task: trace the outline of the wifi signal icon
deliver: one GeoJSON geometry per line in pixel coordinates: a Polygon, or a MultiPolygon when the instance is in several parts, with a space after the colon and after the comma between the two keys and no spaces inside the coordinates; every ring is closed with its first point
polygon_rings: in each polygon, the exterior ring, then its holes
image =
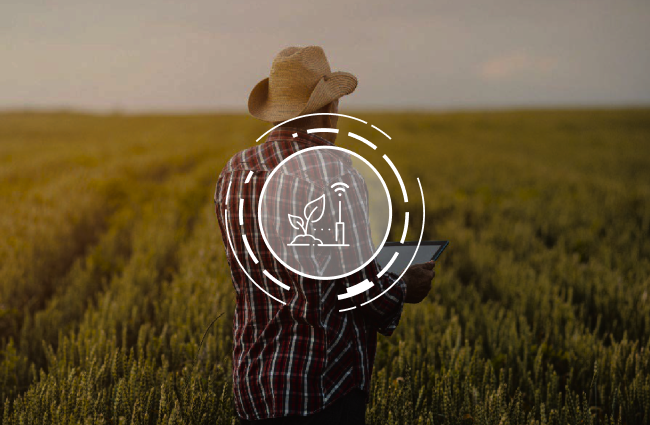
{"type": "MultiPolygon", "coordinates": [[[[333,188],[335,192],[342,192],[344,193],[347,188],[350,186],[345,183],[341,182],[338,182],[331,185],[331,188],[333,188]]],[[[337,194],[341,197],[341,193],[337,194]]]]}

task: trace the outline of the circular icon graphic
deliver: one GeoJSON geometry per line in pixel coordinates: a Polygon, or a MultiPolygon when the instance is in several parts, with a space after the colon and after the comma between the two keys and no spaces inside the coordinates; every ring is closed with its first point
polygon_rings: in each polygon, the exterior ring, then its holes
{"type": "Polygon", "coordinates": [[[350,275],[364,268],[376,257],[389,236],[392,217],[392,205],[389,191],[381,175],[369,161],[355,152],[336,146],[317,146],[300,150],[287,157],[274,168],[266,180],[260,194],[258,206],[258,218],[261,235],[270,252],[283,266],[301,276],[319,280],[339,279],[350,275]],[[381,229],[380,236],[374,235],[371,229],[381,229]]]}

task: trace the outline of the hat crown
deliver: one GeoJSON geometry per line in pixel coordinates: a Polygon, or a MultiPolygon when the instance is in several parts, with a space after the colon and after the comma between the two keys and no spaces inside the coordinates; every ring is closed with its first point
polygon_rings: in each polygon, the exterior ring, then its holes
{"type": "Polygon", "coordinates": [[[269,97],[277,101],[298,102],[307,102],[314,88],[322,77],[331,73],[331,68],[322,48],[318,46],[297,47],[293,46],[284,49],[274,57],[269,77],[269,97]]]}
{"type": "Polygon", "coordinates": [[[332,72],[328,61],[322,48],[318,46],[297,47],[293,46],[284,49],[274,57],[269,77],[262,80],[254,87],[249,96],[248,103],[248,108],[251,115],[262,120],[270,122],[284,121],[288,119],[313,112],[337,99],[353,92],[358,84],[355,76],[347,72],[340,71],[332,72]]]}

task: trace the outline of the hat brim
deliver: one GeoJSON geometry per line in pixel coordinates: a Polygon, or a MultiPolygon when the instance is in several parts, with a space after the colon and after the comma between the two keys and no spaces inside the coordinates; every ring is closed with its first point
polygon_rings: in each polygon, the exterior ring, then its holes
{"type": "Polygon", "coordinates": [[[306,102],[300,103],[275,102],[269,98],[269,78],[265,78],[254,87],[249,96],[248,103],[249,113],[256,118],[269,122],[281,122],[302,115],[308,114],[313,112],[341,97],[352,93],[357,87],[357,78],[350,73],[338,71],[320,79],[306,102]]]}

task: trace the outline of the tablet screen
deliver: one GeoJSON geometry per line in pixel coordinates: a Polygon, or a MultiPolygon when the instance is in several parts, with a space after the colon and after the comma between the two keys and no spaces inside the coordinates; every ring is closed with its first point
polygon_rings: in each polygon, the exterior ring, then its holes
{"type": "MultiPolygon", "coordinates": [[[[417,243],[412,242],[403,244],[396,242],[387,242],[381,250],[376,259],[380,272],[388,266],[388,271],[399,275],[403,272],[411,260],[416,249],[417,243]],[[393,260],[395,253],[397,253],[397,257],[393,260]]],[[[427,262],[441,254],[441,252],[447,245],[449,241],[428,241],[422,242],[411,265],[418,264],[427,262]]]]}

